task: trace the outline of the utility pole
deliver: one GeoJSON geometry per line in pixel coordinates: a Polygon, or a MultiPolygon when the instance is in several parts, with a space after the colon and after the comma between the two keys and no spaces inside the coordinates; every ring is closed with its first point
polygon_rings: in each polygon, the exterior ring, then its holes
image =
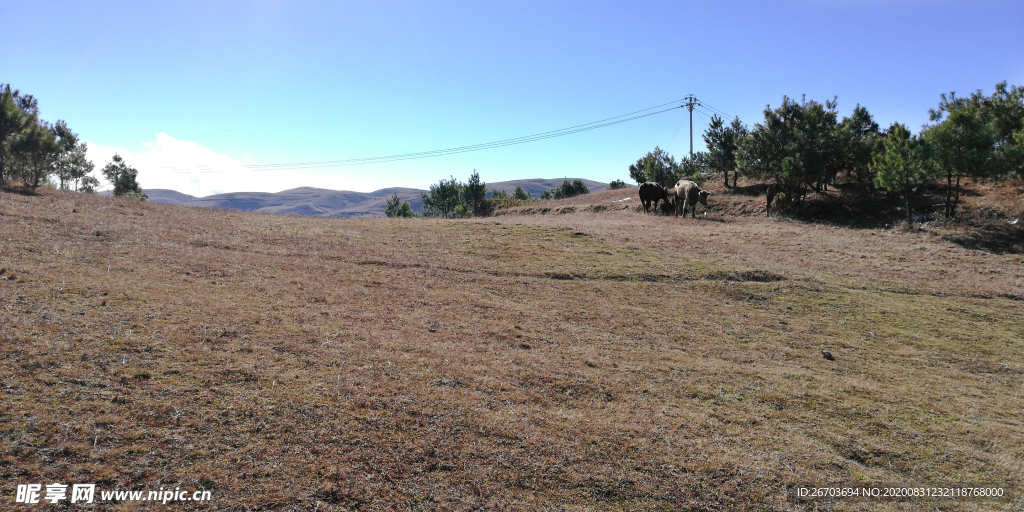
{"type": "Polygon", "coordinates": [[[702,104],[698,101],[696,97],[691,94],[685,97],[684,100],[687,102],[680,106],[685,107],[689,110],[690,132],[690,158],[693,159],[693,129],[692,116],[693,110],[695,106],[702,106],[702,104]]]}

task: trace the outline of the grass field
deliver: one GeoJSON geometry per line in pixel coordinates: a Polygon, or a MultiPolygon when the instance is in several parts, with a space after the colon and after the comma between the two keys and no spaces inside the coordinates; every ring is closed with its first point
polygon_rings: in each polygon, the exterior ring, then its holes
{"type": "MultiPolygon", "coordinates": [[[[0,197],[0,500],[12,507],[16,483],[97,483],[100,489],[209,489],[213,502],[164,504],[170,510],[1005,510],[1024,509],[1024,255],[971,249],[966,227],[866,229],[763,218],[757,198],[716,193],[707,217],[684,219],[647,215],[614,201],[635,192],[619,190],[565,201],[574,213],[528,212],[472,220],[322,219],[195,209],[57,192],[0,197]],[[826,487],[1003,487],[1002,499],[869,498],[800,498],[799,488],[826,487]]],[[[134,510],[140,503],[124,502],[99,509],[134,510]]]]}

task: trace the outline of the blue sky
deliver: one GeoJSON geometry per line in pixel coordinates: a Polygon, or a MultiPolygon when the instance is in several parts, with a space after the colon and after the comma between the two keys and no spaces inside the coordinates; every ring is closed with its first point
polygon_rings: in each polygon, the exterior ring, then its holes
{"type": "MultiPolygon", "coordinates": [[[[276,191],[301,186],[368,191],[390,186],[424,187],[450,175],[464,180],[475,168],[486,182],[525,178],[580,177],[602,181],[628,178],[628,165],[658,145],[680,156],[688,151],[687,115],[682,109],[604,129],[505,148],[434,158],[369,165],[272,172],[249,172],[244,165],[336,160],[423,151],[488,142],[577,125],[650,107],[692,94],[751,125],[759,121],[766,105],[778,106],[783,95],[823,101],[837,95],[842,116],[862,103],[884,127],[896,120],[920,128],[943,92],[990,91],[999,80],[1024,86],[1024,1],[824,0],[684,2],[389,2],[206,1],[190,2],[8,2],[0,40],[0,80],[37,97],[44,120],[64,119],[88,143],[98,168],[116,151],[140,170],[139,179],[144,188],[171,188],[195,195],[234,191],[276,191]],[[222,172],[185,174],[171,169],[201,169],[222,172]]],[[[694,115],[696,150],[707,118],[694,115]]]]}

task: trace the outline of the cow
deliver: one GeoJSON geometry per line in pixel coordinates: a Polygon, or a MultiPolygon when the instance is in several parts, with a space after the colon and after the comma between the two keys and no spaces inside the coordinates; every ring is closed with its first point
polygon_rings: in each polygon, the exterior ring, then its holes
{"type": "Polygon", "coordinates": [[[693,219],[695,216],[697,202],[707,206],[707,197],[711,194],[706,191],[702,190],[695,182],[687,180],[680,180],[670,192],[673,196],[672,200],[675,205],[675,213],[678,217],[681,211],[684,218],[687,210],[691,210],[693,219]]]}
{"type": "Polygon", "coordinates": [[[674,214],[675,209],[674,200],[674,193],[672,193],[672,189],[665,189],[669,193],[669,197],[667,201],[662,202],[661,207],[661,213],[664,215],[670,216],[674,214]]]}
{"type": "Polygon", "coordinates": [[[655,210],[659,201],[668,201],[669,197],[669,191],[656,182],[645,182],[639,186],[638,191],[640,199],[642,203],[644,212],[649,213],[653,204],[655,210]]]}

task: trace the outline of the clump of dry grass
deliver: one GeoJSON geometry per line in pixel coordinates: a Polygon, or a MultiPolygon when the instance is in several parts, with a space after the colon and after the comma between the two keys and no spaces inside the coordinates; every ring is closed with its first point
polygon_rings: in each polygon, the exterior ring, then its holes
{"type": "Polygon", "coordinates": [[[970,251],[934,235],[812,226],[754,218],[673,219],[624,211],[568,215],[524,215],[460,221],[317,219],[195,209],[49,192],[39,196],[4,196],[0,208],[0,265],[19,279],[0,282],[0,384],[6,405],[0,417],[0,476],[17,483],[61,481],[147,489],[170,485],[213,490],[217,509],[621,509],[982,508],[1020,505],[1022,330],[1019,301],[999,296],[1021,296],[1019,256],[970,251]],[[956,486],[971,484],[1003,486],[1012,497],[1001,501],[900,501],[800,500],[794,490],[802,486],[956,486]]]}

